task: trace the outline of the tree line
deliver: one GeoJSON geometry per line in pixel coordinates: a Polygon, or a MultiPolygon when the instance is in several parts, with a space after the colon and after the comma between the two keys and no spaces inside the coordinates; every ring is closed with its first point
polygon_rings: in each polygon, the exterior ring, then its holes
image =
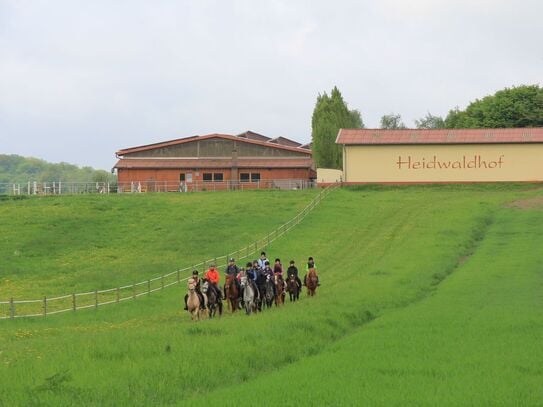
{"type": "Polygon", "coordinates": [[[8,155],[0,154],[0,183],[25,183],[29,181],[46,182],[58,181],[65,182],[116,182],[116,176],[104,170],[97,170],[89,166],[81,167],[66,163],[50,163],[40,159],[29,157],[24,157],[17,155],[8,155]]]}
{"type": "MultiPolygon", "coordinates": [[[[463,111],[456,107],[450,110],[445,118],[428,113],[423,117],[414,121],[417,129],[464,128],[504,128],[527,127],[543,127],[543,89],[537,85],[523,85],[518,87],[506,88],[495,93],[472,102],[463,111]]],[[[349,110],[348,106],[337,87],[334,87],[329,95],[325,92],[318,96],[312,116],[312,144],[313,156],[317,167],[342,169],[342,157],[341,146],[335,144],[335,139],[340,128],[365,128],[359,110],[349,110]]],[[[380,129],[407,129],[400,114],[391,113],[382,116],[380,122],[380,129]]]]}

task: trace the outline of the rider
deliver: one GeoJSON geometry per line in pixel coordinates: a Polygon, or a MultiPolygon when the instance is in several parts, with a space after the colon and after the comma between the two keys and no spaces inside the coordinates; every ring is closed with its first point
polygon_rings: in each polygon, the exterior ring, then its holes
{"type": "Polygon", "coordinates": [[[256,283],[258,290],[259,294],[259,298],[263,300],[263,293],[265,293],[265,290],[266,276],[264,272],[264,269],[260,269],[258,266],[258,260],[257,262],[257,267],[253,262],[253,267],[255,270],[256,279],[256,283]]]}
{"type": "Polygon", "coordinates": [[[259,268],[262,270],[265,268],[265,264],[268,260],[264,251],[262,251],[259,259],[257,260],[259,268]]]}
{"type": "Polygon", "coordinates": [[[274,268],[274,274],[277,278],[279,282],[280,279],[281,283],[282,281],[285,289],[286,287],[286,283],[283,278],[283,267],[279,258],[277,258],[275,259],[274,268]]]}
{"type": "MultiPolygon", "coordinates": [[[[235,263],[235,259],[234,258],[230,258],[228,264],[226,268],[225,273],[227,276],[229,275],[234,277],[234,282],[236,286],[238,291],[238,295],[240,295],[240,299],[242,299],[240,286],[239,281],[237,277],[239,273],[239,269],[235,263]]],[[[226,291],[225,293],[225,298],[226,296],[226,291]]]]}
{"type": "Polygon", "coordinates": [[[282,279],[283,271],[283,267],[279,258],[276,258],[275,260],[274,267],[273,271],[275,275],[279,275],[282,279]]]}
{"type": "Polygon", "coordinates": [[[290,278],[291,275],[294,275],[296,282],[300,290],[302,289],[302,283],[298,275],[298,270],[293,259],[292,261],[291,259],[289,267],[287,270],[287,279],[290,278]]]}
{"type": "Polygon", "coordinates": [[[270,262],[266,260],[264,268],[262,271],[263,276],[264,274],[265,280],[263,281],[268,281],[268,280],[272,282],[274,297],[276,294],[276,288],[274,278],[274,271],[271,269],[270,262]]]}
{"type": "MultiPolygon", "coordinates": [[[[259,270],[258,272],[258,267],[254,267],[253,264],[257,264],[257,263],[256,259],[253,263],[249,262],[246,264],[246,268],[247,284],[251,284],[255,292],[255,296],[259,297],[259,292],[256,283],[258,278],[259,270]]],[[[244,291],[244,288],[242,288],[242,291],[244,291]]]]}
{"type": "Polygon", "coordinates": [[[313,257],[309,256],[306,268],[306,274],[304,277],[304,285],[306,285],[307,274],[309,271],[309,269],[313,268],[315,272],[315,274],[317,278],[317,286],[320,286],[319,277],[317,273],[317,268],[315,263],[313,257]]]}
{"type": "MultiPolygon", "coordinates": [[[[203,296],[201,292],[201,281],[199,277],[197,269],[192,272],[192,276],[188,281],[189,287],[192,283],[194,285],[196,294],[198,295],[200,302],[200,309],[205,310],[205,302],[203,296]]],[[[186,294],[184,298],[185,305],[184,310],[188,310],[187,304],[188,294],[186,294]]]]}
{"type": "Polygon", "coordinates": [[[204,278],[209,282],[209,285],[211,289],[215,290],[218,300],[222,300],[221,291],[218,285],[219,284],[220,276],[215,264],[216,263],[212,263],[211,262],[210,267],[206,273],[204,278]]]}

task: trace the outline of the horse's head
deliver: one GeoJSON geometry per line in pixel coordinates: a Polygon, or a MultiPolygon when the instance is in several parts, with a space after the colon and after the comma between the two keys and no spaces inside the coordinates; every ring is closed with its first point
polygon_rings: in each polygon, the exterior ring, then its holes
{"type": "Polygon", "coordinates": [[[202,292],[207,293],[209,286],[209,282],[205,279],[204,278],[204,283],[202,285],[202,292]]]}

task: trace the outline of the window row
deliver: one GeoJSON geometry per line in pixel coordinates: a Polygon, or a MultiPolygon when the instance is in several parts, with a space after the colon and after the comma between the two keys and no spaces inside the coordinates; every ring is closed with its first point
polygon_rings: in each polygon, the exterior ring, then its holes
{"type": "MultiPolygon", "coordinates": [[[[260,173],[240,173],[239,178],[240,182],[260,182],[260,173]]],[[[223,173],[203,173],[203,182],[223,182],[223,173]]]]}

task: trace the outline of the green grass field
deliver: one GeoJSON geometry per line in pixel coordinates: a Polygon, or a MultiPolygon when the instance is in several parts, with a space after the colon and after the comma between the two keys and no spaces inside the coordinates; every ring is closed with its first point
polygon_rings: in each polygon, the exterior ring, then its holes
{"type": "MultiPolygon", "coordinates": [[[[121,304],[43,318],[0,321],[0,405],[178,405],[212,403],[236,405],[543,405],[543,313],[543,260],[543,210],[541,189],[520,185],[473,185],[467,186],[370,187],[334,190],[306,219],[268,248],[270,258],[295,259],[299,264],[310,255],[315,256],[322,282],[316,297],[248,317],[241,314],[195,323],[182,311],[181,298],[186,288],[177,286],[121,304]]],[[[315,191],[198,194],[182,200],[176,195],[73,197],[0,202],[0,219],[3,231],[0,297],[58,294],[96,286],[108,287],[176,268],[186,260],[191,263],[239,248],[289,219],[315,195],[315,191]],[[88,259],[82,247],[98,246],[88,259]],[[35,249],[36,241],[55,250],[35,249]]]]}

